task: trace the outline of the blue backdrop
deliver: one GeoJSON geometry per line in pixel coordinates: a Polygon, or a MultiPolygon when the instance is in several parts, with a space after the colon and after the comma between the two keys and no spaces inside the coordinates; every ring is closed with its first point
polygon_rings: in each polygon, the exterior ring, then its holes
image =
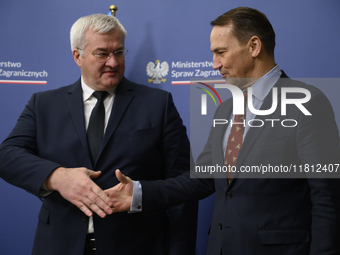
{"type": "MultiPolygon", "coordinates": [[[[79,78],[80,70],[73,60],[69,42],[69,31],[72,24],[81,16],[96,13],[108,13],[110,4],[118,5],[117,16],[128,32],[126,40],[126,48],[130,51],[126,63],[126,77],[136,82],[170,91],[186,126],[190,124],[190,114],[189,86],[184,84],[192,78],[221,78],[216,72],[210,72],[212,58],[209,39],[211,28],[209,22],[230,9],[239,6],[247,6],[259,9],[266,14],[273,26],[277,36],[276,61],[291,78],[338,78],[340,53],[338,44],[340,40],[340,0],[302,0],[298,1],[284,0],[271,1],[259,0],[255,1],[245,0],[232,1],[210,0],[206,1],[188,0],[153,0],[143,1],[121,0],[101,0],[97,1],[81,0],[38,1],[0,0],[0,119],[1,123],[0,134],[1,142],[8,135],[32,93],[71,84],[79,78]],[[157,61],[169,63],[169,74],[163,77],[167,81],[157,84],[148,81],[146,67],[149,62],[155,63],[157,61]]],[[[0,180],[1,205],[0,210],[0,254],[30,254],[33,242],[38,213],[41,203],[37,198],[0,180]]],[[[198,231],[197,254],[205,254],[214,198],[212,196],[200,202],[198,231]]],[[[340,91],[335,84],[335,91],[340,91]]]]}

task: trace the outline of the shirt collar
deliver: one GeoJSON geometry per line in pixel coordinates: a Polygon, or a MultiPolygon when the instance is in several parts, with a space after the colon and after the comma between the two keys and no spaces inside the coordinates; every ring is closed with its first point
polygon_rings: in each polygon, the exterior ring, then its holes
{"type": "MultiPolygon", "coordinates": [[[[82,75],[81,78],[81,85],[83,93],[83,102],[84,102],[90,99],[90,98],[95,90],[88,86],[84,81],[82,75]]],[[[115,95],[115,89],[113,89],[108,91],[107,91],[111,96],[115,95]]]]}
{"type": "Polygon", "coordinates": [[[268,94],[280,77],[282,73],[279,67],[279,65],[277,65],[252,85],[252,93],[254,97],[255,97],[262,102],[268,94]]]}

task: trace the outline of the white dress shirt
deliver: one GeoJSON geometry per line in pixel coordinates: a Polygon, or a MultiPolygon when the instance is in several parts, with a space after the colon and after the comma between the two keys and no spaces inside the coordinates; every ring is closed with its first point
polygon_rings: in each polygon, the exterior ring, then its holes
{"type": "MultiPolygon", "coordinates": [[[[95,91],[95,90],[91,88],[83,81],[83,77],[81,77],[81,83],[83,94],[84,114],[85,120],[85,124],[86,132],[88,127],[88,126],[91,114],[91,113],[97,102],[97,98],[92,95],[95,91]]],[[[108,91],[108,95],[107,96],[104,100],[103,102],[105,110],[104,132],[105,133],[108,122],[111,112],[115,96],[115,90],[110,90],[112,91],[108,91]]],[[[88,231],[88,233],[94,233],[93,216],[91,216],[89,220],[88,231]]]]}
{"type": "MultiPolygon", "coordinates": [[[[84,111],[85,123],[86,132],[88,127],[91,113],[97,102],[97,98],[92,95],[95,91],[86,84],[81,77],[81,83],[83,94],[84,111]]],[[[105,111],[104,133],[105,133],[112,109],[115,97],[115,89],[106,92],[109,93],[103,102],[105,111]]],[[[134,196],[131,207],[129,212],[137,212],[141,211],[141,193],[136,194],[137,190],[141,190],[141,186],[139,182],[135,180],[134,185],[134,196]]],[[[94,233],[93,217],[90,217],[89,222],[88,229],[88,233],[94,233]]]]}

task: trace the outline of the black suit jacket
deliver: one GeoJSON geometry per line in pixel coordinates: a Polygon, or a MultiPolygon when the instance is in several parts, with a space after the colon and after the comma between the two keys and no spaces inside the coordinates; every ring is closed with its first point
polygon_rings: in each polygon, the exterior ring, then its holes
{"type": "MultiPolygon", "coordinates": [[[[53,170],[60,166],[69,167],[86,167],[90,169],[102,171],[102,175],[94,180],[103,190],[118,184],[114,171],[118,168],[126,175],[134,179],[147,180],[165,179],[176,176],[188,171],[190,150],[185,128],[172,100],[170,93],[133,83],[124,78],[117,88],[114,104],[97,160],[93,166],[90,159],[86,135],[81,84],[79,79],[75,84],[54,90],[34,94],[21,115],[14,129],[0,147],[0,175],[3,179],[40,197],[39,192],[44,181],[53,170]]],[[[194,254],[195,246],[197,214],[197,202],[192,202],[164,210],[148,213],[119,213],[102,218],[94,215],[94,223],[98,254],[156,254],[194,254]]],[[[83,255],[88,222],[88,218],[75,206],[67,201],[56,191],[44,198],[39,215],[39,220],[32,254],[42,255],[62,254],[83,255]]]]}
{"type": "MultiPolygon", "coordinates": [[[[339,171],[325,176],[338,178],[314,178],[320,177],[320,173],[312,173],[311,169],[319,164],[323,166],[340,163],[339,135],[332,108],[329,102],[322,92],[314,87],[289,79],[284,74],[275,86],[280,92],[282,87],[294,87],[305,88],[311,92],[311,100],[303,105],[311,112],[313,116],[306,116],[294,105],[287,106],[287,116],[281,116],[280,95],[278,101],[279,106],[274,113],[269,116],[258,116],[254,118],[264,120],[264,126],[260,128],[256,127],[250,128],[245,138],[237,159],[236,167],[238,171],[245,166],[297,166],[309,167],[310,171],[302,174],[282,175],[275,173],[269,174],[264,177],[259,174],[251,175],[236,171],[230,183],[219,175],[215,175],[214,183],[210,180],[190,179],[185,175],[162,182],[142,182],[143,188],[143,210],[152,210],[156,205],[160,207],[182,201],[202,197],[216,190],[216,198],[208,245],[208,255],[271,254],[335,254],[340,254],[340,188],[339,171]],[[283,127],[280,122],[284,119],[295,119],[299,124],[295,127],[283,127]],[[264,119],[280,119],[274,125],[264,119]]],[[[207,144],[197,160],[196,164],[206,166],[223,166],[223,152],[222,143],[227,125],[219,125],[211,129],[207,144]]],[[[232,98],[218,108],[215,114],[215,119],[224,119],[232,113],[232,98]]],[[[261,109],[270,109],[272,101],[271,94],[265,98],[261,109]]],[[[292,93],[287,97],[296,99],[300,94],[292,93]]]]}

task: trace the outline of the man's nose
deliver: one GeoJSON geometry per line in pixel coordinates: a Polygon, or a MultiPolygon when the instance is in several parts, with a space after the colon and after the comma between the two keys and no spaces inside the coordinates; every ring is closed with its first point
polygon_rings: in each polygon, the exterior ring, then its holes
{"type": "Polygon", "coordinates": [[[116,59],[114,55],[112,54],[111,53],[110,58],[108,58],[105,64],[107,66],[113,67],[117,67],[119,63],[116,59]]]}
{"type": "Polygon", "coordinates": [[[215,55],[213,55],[213,66],[212,66],[214,70],[215,70],[219,69],[222,65],[221,66],[221,62],[219,58],[220,57],[218,57],[215,55]]]}

